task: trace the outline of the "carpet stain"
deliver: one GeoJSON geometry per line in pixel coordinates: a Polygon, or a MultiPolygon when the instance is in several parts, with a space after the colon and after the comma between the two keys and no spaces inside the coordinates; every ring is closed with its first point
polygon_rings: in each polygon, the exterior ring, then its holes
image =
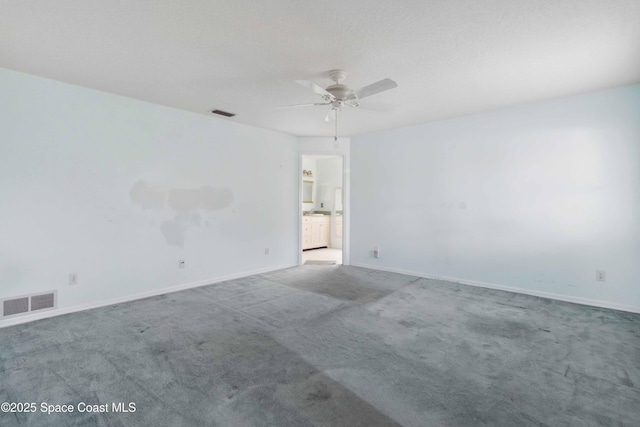
{"type": "Polygon", "coordinates": [[[303,290],[316,293],[334,298],[359,304],[371,303],[377,301],[390,293],[389,291],[385,291],[369,287],[350,284],[347,287],[346,284],[340,286],[333,283],[321,282],[311,282],[309,283],[301,282],[289,285],[289,286],[303,290]]]}
{"type": "Polygon", "coordinates": [[[370,426],[391,427],[396,427],[400,425],[382,413],[373,406],[352,392],[341,384],[335,381],[322,372],[315,372],[310,375],[287,384],[279,385],[276,394],[278,398],[289,405],[293,404],[298,412],[315,425],[366,427],[370,426]]]}
{"type": "Polygon", "coordinates": [[[398,321],[397,323],[403,326],[408,328],[415,327],[416,325],[416,323],[411,321],[408,321],[403,319],[403,320],[398,321]]]}
{"type": "Polygon", "coordinates": [[[327,385],[323,383],[319,383],[314,391],[313,390],[306,395],[306,400],[313,401],[323,401],[327,400],[331,397],[331,393],[327,385]]]}
{"type": "Polygon", "coordinates": [[[466,323],[466,327],[472,332],[480,335],[497,337],[509,339],[529,340],[533,338],[536,333],[534,329],[526,323],[505,319],[499,319],[474,315],[470,315],[471,317],[466,323]]]}

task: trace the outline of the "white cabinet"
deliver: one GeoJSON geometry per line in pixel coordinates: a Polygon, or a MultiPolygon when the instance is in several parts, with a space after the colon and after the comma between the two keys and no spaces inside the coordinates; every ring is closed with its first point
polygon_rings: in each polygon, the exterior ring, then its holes
{"type": "Polygon", "coordinates": [[[335,230],[334,235],[337,237],[341,238],[342,236],[343,223],[343,219],[342,215],[337,215],[335,218],[335,230]]]}
{"type": "Polygon", "coordinates": [[[330,247],[330,216],[326,216],[303,216],[302,229],[303,244],[302,245],[303,250],[307,249],[323,247],[330,247]]]}
{"type": "Polygon", "coordinates": [[[320,247],[329,246],[329,221],[321,222],[313,223],[312,228],[312,243],[313,247],[320,247]]]}

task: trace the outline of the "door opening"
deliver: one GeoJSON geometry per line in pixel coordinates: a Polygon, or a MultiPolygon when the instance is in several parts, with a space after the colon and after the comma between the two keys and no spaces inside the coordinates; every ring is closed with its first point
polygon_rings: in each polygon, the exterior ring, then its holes
{"type": "Polygon", "coordinates": [[[344,227],[343,216],[344,212],[343,171],[343,157],[338,155],[302,155],[301,161],[302,167],[300,217],[301,264],[326,264],[330,265],[343,263],[343,234],[344,227]]]}

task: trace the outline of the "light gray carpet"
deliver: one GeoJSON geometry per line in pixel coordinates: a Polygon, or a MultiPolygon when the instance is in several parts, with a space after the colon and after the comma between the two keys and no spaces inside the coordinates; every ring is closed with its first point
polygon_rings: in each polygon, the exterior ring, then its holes
{"type": "Polygon", "coordinates": [[[0,329],[0,401],[71,404],[135,403],[135,413],[72,413],[47,415],[42,413],[0,413],[0,426],[391,426],[555,426],[640,425],[640,315],[593,308],[509,293],[345,266],[302,266],[215,285],[0,329]]]}
{"type": "Polygon", "coordinates": [[[326,260],[308,260],[303,264],[308,265],[335,265],[336,263],[336,261],[326,260]]]}

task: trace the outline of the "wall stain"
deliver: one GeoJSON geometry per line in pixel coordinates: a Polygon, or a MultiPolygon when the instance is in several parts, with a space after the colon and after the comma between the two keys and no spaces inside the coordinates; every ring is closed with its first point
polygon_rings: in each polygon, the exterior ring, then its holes
{"type": "MultiPolygon", "coordinates": [[[[234,198],[231,189],[227,187],[217,188],[210,186],[204,186],[197,188],[172,188],[158,185],[150,184],[143,180],[139,180],[132,187],[129,193],[132,204],[140,207],[144,210],[151,210],[163,212],[173,212],[175,217],[162,221],[159,227],[167,243],[171,245],[180,246],[184,245],[186,231],[190,226],[201,227],[203,220],[203,214],[211,213],[223,209],[232,205],[234,198]]],[[[205,220],[205,225],[209,226],[209,220],[205,220]]]]}
{"type": "Polygon", "coordinates": [[[160,228],[168,244],[173,245],[180,246],[184,246],[184,240],[187,226],[179,223],[179,221],[174,219],[175,220],[162,221],[160,228]]]}
{"type": "Polygon", "coordinates": [[[133,203],[139,205],[144,209],[163,209],[166,202],[166,193],[159,188],[148,185],[145,181],[139,181],[135,183],[130,191],[130,198],[133,203]]]}
{"type": "Polygon", "coordinates": [[[191,225],[193,225],[199,227],[201,226],[202,216],[200,213],[196,212],[192,213],[189,220],[191,225]]]}

